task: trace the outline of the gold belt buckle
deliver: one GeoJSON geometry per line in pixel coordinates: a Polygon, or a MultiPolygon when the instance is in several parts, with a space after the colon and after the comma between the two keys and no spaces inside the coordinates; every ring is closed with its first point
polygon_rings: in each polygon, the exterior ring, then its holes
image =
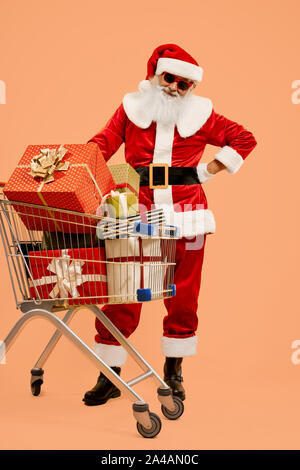
{"type": "Polygon", "coordinates": [[[163,163],[159,164],[155,164],[151,163],[149,166],[149,188],[152,189],[167,189],[168,185],[168,164],[163,163]],[[153,182],[153,168],[157,168],[155,167],[164,167],[165,171],[164,177],[165,183],[162,185],[154,185],[153,182]]]}

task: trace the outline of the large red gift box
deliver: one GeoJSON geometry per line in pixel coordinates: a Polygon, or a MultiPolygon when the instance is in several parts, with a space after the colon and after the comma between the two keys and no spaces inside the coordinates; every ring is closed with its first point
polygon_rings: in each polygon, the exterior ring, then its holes
{"type": "Polygon", "coordinates": [[[107,303],[107,285],[105,255],[105,250],[102,246],[96,248],[86,248],[59,250],[35,251],[29,252],[29,270],[33,280],[29,279],[30,289],[30,294],[33,299],[41,300],[50,299],[65,299],[69,305],[88,304],[98,304],[107,303]]]}
{"type": "Polygon", "coordinates": [[[39,208],[19,205],[15,207],[26,227],[32,230],[78,232],[90,232],[90,225],[97,224],[97,219],[90,218],[48,209],[46,207],[63,209],[86,214],[95,214],[103,196],[114,188],[115,184],[104,158],[97,144],[93,143],[86,144],[69,144],[62,147],[67,150],[61,161],[56,160],[57,169],[52,169],[52,181],[46,182],[44,177],[34,176],[32,172],[32,166],[35,162],[37,156],[45,154],[43,164],[47,165],[47,151],[59,152],[60,145],[32,145],[28,146],[22,158],[4,188],[4,195],[11,201],[23,202],[43,206],[39,208]]]}

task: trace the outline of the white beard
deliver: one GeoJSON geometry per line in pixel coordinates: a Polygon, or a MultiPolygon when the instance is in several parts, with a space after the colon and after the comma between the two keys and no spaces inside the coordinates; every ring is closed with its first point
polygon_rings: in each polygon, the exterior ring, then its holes
{"type": "Polygon", "coordinates": [[[154,122],[160,122],[166,124],[176,124],[180,115],[185,107],[188,105],[190,98],[190,89],[184,96],[180,96],[178,92],[173,92],[172,95],[166,93],[164,90],[168,90],[168,87],[164,87],[157,84],[151,84],[151,88],[146,92],[147,96],[147,101],[151,102],[151,106],[153,111],[153,116],[152,118],[154,122]]]}
{"type": "Polygon", "coordinates": [[[153,121],[160,122],[170,122],[176,125],[179,135],[184,138],[194,135],[205,123],[211,115],[213,107],[211,100],[195,95],[190,89],[184,96],[176,97],[168,96],[162,91],[150,82],[150,80],[143,80],[139,85],[139,91],[125,94],[122,103],[126,114],[128,118],[133,124],[142,129],[147,129],[153,121]]]}

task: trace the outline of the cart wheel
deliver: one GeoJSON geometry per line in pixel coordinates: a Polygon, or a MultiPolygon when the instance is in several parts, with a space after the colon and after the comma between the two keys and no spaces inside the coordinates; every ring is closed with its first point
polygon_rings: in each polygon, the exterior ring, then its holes
{"type": "Polygon", "coordinates": [[[37,380],[31,384],[31,391],[34,396],[38,396],[39,395],[41,390],[41,386],[43,382],[41,379],[39,379],[37,380]]]}
{"type": "Polygon", "coordinates": [[[175,420],[177,419],[183,414],[184,410],[184,406],[183,402],[179,397],[173,396],[174,406],[175,404],[175,410],[173,411],[168,410],[163,404],[161,407],[161,409],[164,416],[170,420],[175,420]]]}
{"type": "Polygon", "coordinates": [[[149,416],[152,424],[151,430],[144,427],[138,422],[137,423],[137,429],[138,431],[143,437],[148,438],[152,438],[158,435],[161,430],[161,421],[158,415],[154,414],[156,413],[149,412],[149,416]]]}

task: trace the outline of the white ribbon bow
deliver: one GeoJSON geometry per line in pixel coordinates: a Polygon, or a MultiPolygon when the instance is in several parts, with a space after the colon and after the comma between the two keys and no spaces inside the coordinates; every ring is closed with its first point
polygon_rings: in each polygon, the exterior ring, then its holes
{"type": "Polygon", "coordinates": [[[118,191],[111,190],[111,191],[104,196],[98,209],[102,206],[104,210],[107,210],[110,217],[114,218],[116,217],[116,213],[115,209],[113,205],[107,203],[107,198],[111,197],[115,197],[118,198],[119,204],[119,209],[121,210],[122,216],[123,217],[127,218],[129,214],[129,209],[127,203],[127,193],[118,192],[118,191]]]}
{"type": "Polygon", "coordinates": [[[68,254],[67,250],[62,250],[62,259],[53,258],[51,262],[48,266],[48,270],[56,275],[57,279],[57,283],[52,290],[49,295],[51,298],[55,298],[59,295],[61,298],[68,297],[69,292],[72,297],[79,297],[79,294],[77,290],[77,286],[80,286],[84,281],[82,274],[82,267],[85,263],[84,261],[76,260],[70,261],[70,257],[68,254]]]}

